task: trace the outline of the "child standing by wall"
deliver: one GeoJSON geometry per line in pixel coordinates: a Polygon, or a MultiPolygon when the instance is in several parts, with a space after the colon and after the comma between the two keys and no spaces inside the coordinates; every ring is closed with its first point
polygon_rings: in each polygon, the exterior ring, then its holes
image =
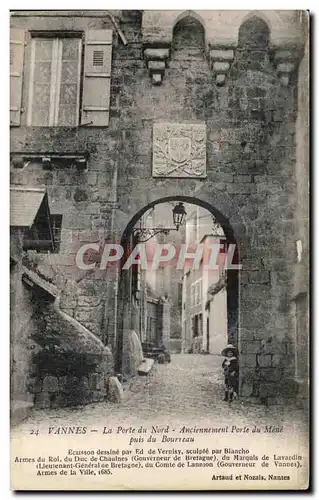
{"type": "Polygon", "coordinates": [[[224,372],[225,382],[225,394],[224,401],[232,402],[234,393],[237,395],[238,393],[239,372],[238,355],[238,349],[231,344],[228,344],[223,350],[221,354],[226,358],[223,360],[222,367],[224,372]]]}

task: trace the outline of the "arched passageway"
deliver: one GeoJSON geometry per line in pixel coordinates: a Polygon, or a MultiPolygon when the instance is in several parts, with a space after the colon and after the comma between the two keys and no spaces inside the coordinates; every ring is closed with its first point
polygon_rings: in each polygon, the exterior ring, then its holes
{"type": "MultiPolygon", "coordinates": [[[[213,227],[220,227],[219,234],[225,245],[224,249],[225,255],[232,244],[233,253],[232,264],[239,264],[238,250],[233,230],[227,218],[209,203],[200,199],[189,196],[169,196],[157,200],[145,206],[137,212],[127,225],[123,233],[121,243],[124,249],[119,281],[118,312],[118,336],[116,346],[116,368],[120,372],[129,374],[127,367],[130,363],[126,358],[127,354],[124,348],[128,332],[134,329],[142,342],[150,338],[159,343],[159,339],[154,330],[153,338],[150,332],[151,325],[143,321],[144,313],[141,303],[143,292],[137,284],[140,280],[139,265],[133,265],[126,269],[125,263],[138,243],[136,236],[136,229],[144,218],[149,218],[149,214],[165,205],[173,207],[178,203],[182,203],[189,207],[194,207],[200,210],[204,219],[209,222],[207,228],[203,228],[197,243],[216,241],[217,233],[213,234],[213,227]],[[135,298],[138,291],[138,299],[135,298]]],[[[180,314],[181,350],[188,353],[193,349],[192,338],[199,336],[199,330],[204,338],[199,351],[213,352],[214,349],[220,352],[220,346],[214,345],[209,338],[209,328],[213,327],[210,318],[211,303],[206,304],[202,314],[194,314],[191,319],[191,327],[186,327],[188,318],[184,311],[188,309],[185,295],[187,287],[192,287],[194,280],[200,281],[194,273],[190,277],[187,285],[186,280],[182,278],[180,283],[181,291],[180,305],[182,310],[180,314]],[[199,319],[203,327],[197,325],[199,319]],[[188,337],[186,331],[192,332],[188,337]]],[[[221,342],[231,342],[238,345],[239,287],[238,269],[223,269],[223,276],[218,278],[217,288],[212,287],[215,294],[220,283],[224,280],[225,296],[225,317],[224,324],[225,334],[221,342]]],[[[206,279],[202,301],[209,295],[209,283],[206,279]]],[[[177,275],[171,275],[165,280],[174,284],[178,280],[177,275]]],[[[183,241],[187,243],[187,249],[190,241],[187,235],[187,226],[184,240],[180,237],[179,244],[183,241]]],[[[159,244],[173,241],[171,236],[167,239],[158,240],[159,244]]],[[[159,292],[159,296],[167,294],[163,287],[159,292]]],[[[177,327],[170,323],[174,336],[177,327]]],[[[163,227],[167,227],[167,221],[163,220],[163,227]]],[[[189,224],[189,219],[187,215],[185,225],[189,224]]],[[[158,220],[156,226],[162,225],[158,220]]]]}

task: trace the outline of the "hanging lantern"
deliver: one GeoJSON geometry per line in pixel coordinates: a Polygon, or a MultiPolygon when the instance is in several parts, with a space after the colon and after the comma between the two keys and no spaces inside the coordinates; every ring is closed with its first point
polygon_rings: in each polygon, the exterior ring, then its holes
{"type": "Polygon", "coordinates": [[[176,228],[176,230],[179,230],[179,228],[182,224],[187,213],[184,206],[182,202],[180,202],[173,208],[172,213],[173,211],[173,222],[176,228]]]}

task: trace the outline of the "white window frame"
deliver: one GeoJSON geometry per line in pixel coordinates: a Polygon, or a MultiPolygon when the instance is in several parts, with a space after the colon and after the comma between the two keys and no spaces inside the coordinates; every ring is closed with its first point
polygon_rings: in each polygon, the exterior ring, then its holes
{"type": "MultiPolygon", "coordinates": [[[[39,126],[32,124],[33,99],[34,89],[34,78],[35,60],[36,42],[41,39],[48,40],[48,39],[53,40],[52,49],[51,84],[50,82],[50,98],[49,121],[48,125],[39,125],[48,127],[61,126],[65,126],[58,123],[60,91],[61,81],[62,57],[63,41],[73,37],[47,37],[43,36],[44,37],[33,37],[31,41],[30,73],[29,82],[28,105],[27,122],[27,126],[39,126]]],[[[78,36],[73,38],[78,40],[79,47],[78,58],[77,84],[76,118],[74,126],[78,126],[80,114],[80,98],[81,76],[82,48],[82,39],[78,36]]]]}

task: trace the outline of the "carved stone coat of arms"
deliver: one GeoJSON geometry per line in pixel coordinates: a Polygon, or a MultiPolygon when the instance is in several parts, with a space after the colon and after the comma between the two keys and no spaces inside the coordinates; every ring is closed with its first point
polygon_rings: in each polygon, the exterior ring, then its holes
{"type": "Polygon", "coordinates": [[[201,123],[191,124],[169,123],[160,122],[153,125],[153,177],[177,177],[206,178],[206,125],[201,123]]]}

